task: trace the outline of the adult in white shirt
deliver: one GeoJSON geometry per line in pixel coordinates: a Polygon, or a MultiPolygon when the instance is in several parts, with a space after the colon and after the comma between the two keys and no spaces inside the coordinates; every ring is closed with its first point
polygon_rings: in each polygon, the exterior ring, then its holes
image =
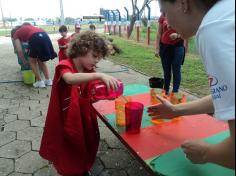
{"type": "Polygon", "coordinates": [[[167,117],[172,118],[179,116],[186,115],[202,114],[205,113],[214,114],[217,119],[228,122],[230,131],[230,137],[218,144],[214,145],[207,144],[201,141],[189,141],[183,144],[182,147],[188,158],[194,163],[215,163],[231,169],[235,169],[235,0],[159,0],[163,12],[165,13],[169,23],[183,38],[188,38],[196,34],[198,50],[203,59],[206,70],[209,76],[209,81],[212,95],[203,98],[187,104],[173,105],[163,98],[158,96],[162,103],[161,105],[155,106],[149,108],[149,115],[155,118],[159,119],[167,117]]]}

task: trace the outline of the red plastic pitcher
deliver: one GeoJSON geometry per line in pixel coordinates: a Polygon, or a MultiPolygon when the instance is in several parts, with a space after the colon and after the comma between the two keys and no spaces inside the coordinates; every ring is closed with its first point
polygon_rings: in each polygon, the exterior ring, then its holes
{"type": "Polygon", "coordinates": [[[128,102],[130,103],[126,103],[125,107],[126,123],[126,131],[127,133],[136,134],[140,132],[140,131],[142,120],[143,113],[144,109],[144,105],[140,103],[136,102],[128,102]]]}
{"type": "Polygon", "coordinates": [[[111,99],[115,99],[121,96],[122,94],[123,96],[124,86],[121,80],[117,80],[119,81],[119,85],[118,89],[114,91],[115,90],[109,90],[109,92],[105,84],[101,81],[95,81],[90,85],[91,89],[91,96],[92,96],[94,100],[98,101],[99,100],[111,99]]]}

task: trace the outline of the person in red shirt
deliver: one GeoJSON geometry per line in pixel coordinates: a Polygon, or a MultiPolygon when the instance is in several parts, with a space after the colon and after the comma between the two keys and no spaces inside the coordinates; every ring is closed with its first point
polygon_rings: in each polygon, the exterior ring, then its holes
{"type": "Polygon", "coordinates": [[[53,47],[52,43],[47,33],[43,30],[37,27],[30,25],[32,24],[25,23],[15,31],[14,30],[13,38],[16,48],[16,50],[25,66],[27,63],[21,45],[22,42],[27,42],[29,45],[29,60],[31,68],[36,78],[36,83],[33,84],[34,87],[39,88],[43,88],[47,86],[51,86],[52,82],[49,77],[49,72],[46,63],[48,60],[53,59],[57,57],[57,55],[54,50],[53,47]],[[42,79],[40,75],[38,65],[42,70],[44,74],[46,80],[44,82],[42,79]]]}
{"type": "Polygon", "coordinates": [[[69,43],[71,39],[71,38],[67,36],[67,34],[68,30],[66,26],[62,25],[59,29],[59,31],[62,37],[58,40],[59,49],[60,49],[58,54],[59,58],[59,62],[66,59],[67,58],[66,51],[68,47],[69,43]]]}
{"type": "Polygon", "coordinates": [[[164,79],[165,81],[164,88],[168,96],[170,89],[170,84],[172,75],[173,73],[173,88],[172,92],[174,93],[178,93],[179,91],[181,80],[181,66],[183,65],[185,56],[185,52],[184,41],[181,37],[175,30],[171,28],[164,14],[162,14],[159,19],[159,26],[156,46],[157,44],[156,52],[156,56],[160,56],[161,57],[162,65],[164,73],[164,79]]]}
{"type": "Polygon", "coordinates": [[[116,90],[118,87],[118,80],[105,74],[99,73],[95,73],[96,64],[109,53],[105,40],[93,32],[88,31],[79,35],[73,40],[72,40],[68,49],[68,59],[62,61],[57,65],[56,69],[46,121],[40,149],[40,154],[43,158],[52,162],[59,174],[66,176],[85,176],[92,166],[95,160],[99,142],[99,132],[96,114],[92,106],[92,99],[89,88],[92,81],[100,80],[104,82],[108,89],[116,90]]]}

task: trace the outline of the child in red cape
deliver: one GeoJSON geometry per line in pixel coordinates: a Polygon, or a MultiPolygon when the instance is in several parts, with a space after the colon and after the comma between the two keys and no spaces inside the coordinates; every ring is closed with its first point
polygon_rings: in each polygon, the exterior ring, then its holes
{"type": "Polygon", "coordinates": [[[59,29],[59,31],[62,37],[58,40],[59,50],[60,48],[59,52],[58,57],[59,55],[59,62],[63,60],[67,59],[66,53],[66,49],[68,48],[69,43],[71,39],[71,38],[67,36],[68,30],[66,26],[62,25],[59,29]]]}
{"type": "Polygon", "coordinates": [[[101,73],[95,73],[94,71],[97,63],[108,54],[108,47],[103,39],[93,32],[89,32],[89,31],[81,34],[71,41],[68,51],[69,59],[61,61],[57,66],[54,79],[49,107],[44,131],[41,143],[40,154],[43,158],[52,162],[59,174],[66,176],[84,176],[91,168],[95,160],[99,142],[99,130],[96,115],[92,107],[92,101],[89,95],[88,84],[92,81],[100,80],[104,82],[108,89],[116,90],[118,87],[118,80],[112,77],[101,73]]]}

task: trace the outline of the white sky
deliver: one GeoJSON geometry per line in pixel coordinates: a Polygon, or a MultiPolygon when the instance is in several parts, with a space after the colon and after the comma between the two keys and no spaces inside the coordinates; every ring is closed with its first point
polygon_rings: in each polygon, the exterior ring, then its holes
{"type": "MultiPolygon", "coordinates": [[[[28,18],[26,17],[39,18],[44,17],[49,18],[60,17],[60,11],[59,0],[1,0],[4,14],[5,17],[10,17],[10,15],[15,18],[28,18]]],[[[79,17],[85,15],[90,15],[99,14],[99,8],[112,9],[117,9],[121,10],[122,17],[125,13],[124,8],[125,5],[129,10],[131,6],[131,0],[63,0],[65,17],[79,17]]],[[[156,1],[151,3],[152,11],[152,16],[156,16],[159,15],[159,8],[156,1]]],[[[139,0],[141,5],[144,0],[139,0]]],[[[1,14],[0,17],[1,20],[1,14]]]]}

